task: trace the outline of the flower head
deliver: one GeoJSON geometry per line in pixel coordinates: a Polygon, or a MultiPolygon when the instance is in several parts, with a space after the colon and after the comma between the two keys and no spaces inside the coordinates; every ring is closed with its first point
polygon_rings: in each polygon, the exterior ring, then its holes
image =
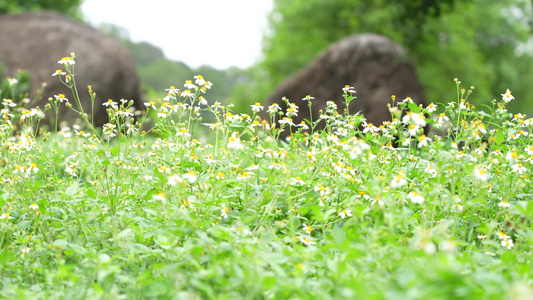
{"type": "Polygon", "coordinates": [[[349,85],[345,85],[345,86],[346,87],[342,88],[343,92],[354,93],[356,92],[354,87],[353,87],[349,85]]]}
{"type": "Polygon", "coordinates": [[[167,202],[166,201],[166,195],[164,193],[160,192],[158,193],[154,195],[153,195],[152,199],[155,201],[159,201],[163,203],[167,202]]]}
{"type": "Polygon", "coordinates": [[[244,149],[244,146],[238,136],[239,132],[235,131],[236,132],[233,132],[231,137],[229,139],[227,146],[228,148],[233,149],[239,150],[244,149]]]}
{"type": "Polygon", "coordinates": [[[510,249],[514,247],[514,243],[513,243],[512,239],[509,238],[509,239],[502,240],[501,243],[502,246],[508,249],[510,249]]]}
{"type": "Polygon", "coordinates": [[[501,201],[502,202],[498,203],[498,207],[507,208],[509,208],[511,206],[509,202],[505,200],[501,200],[501,201]]]}
{"type": "Polygon", "coordinates": [[[194,89],[198,87],[194,84],[193,84],[191,80],[186,80],[185,84],[184,85],[185,88],[190,89],[194,89]]]}
{"type": "Polygon", "coordinates": [[[68,102],[68,100],[64,94],[57,94],[59,95],[54,95],[55,98],[61,102],[65,101],[68,102]]]}
{"type": "Polygon", "coordinates": [[[29,253],[30,249],[29,247],[24,247],[26,248],[22,248],[22,252],[21,257],[24,257],[29,253]]]}
{"type": "Polygon", "coordinates": [[[193,94],[190,90],[186,90],[184,91],[180,94],[184,97],[192,97],[194,96],[194,92],[193,94]]]}
{"type": "Polygon", "coordinates": [[[0,215],[0,219],[13,219],[10,215],[9,213],[2,213],[4,214],[0,215]]]}
{"type": "Polygon", "coordinates": [[[311,245],[315,244],[317,243],[313,241],[308,237],[297,237],[297,239],[303,243],[303,244],[308,246],[311,245]]]}
{"type": "Polygon", "coordinates": [[[188,180],[190,184],[191,184],[195,183],[198,177],[197,178],[196,172],[192,171],[189,171],[189,172],[182,175],[182,178],[188,180]]]}
{"type": "Polygon", "coordinates": [[[75,64],[75,62],[73,58],[71,57],[63,57],[62,59],[58,61],[58,64],[71,65],[75,64]]]}
{"type": "Polygon", "coordinates": [[[54,76],[66,75],[67,73],[61,70],[62,69],[58,69],[51,75],[54,76]]]}
{"type": "Polygon", "coordinates": [[[279,104],[275,103],[268,107],[267,113],[268,112],[270,114],[274,114],[280,111],[281,110],[281,106],[280,108],[279,104]]]}
{"type": "Polygon", "coordinates": [[[521,174],[525,173],[527,170],[522,163],[518,163],[514,165],[512,165],[512,171],[516,173],[521,174]]]}
{"type": "Polygon", "coordinates": [[[14,107],[18,105],[11,99],[3,99],[2,104],[7,107],[14,107]]]}
{"type": "Polygon", "coordinates": [[[423,196],[419,195],[416,191],[411,191],[408,195],[412,203],[417,204],[422,204],[424,201],[425,200],[423,196]]]}
{"type": "Polygon", "coordinates": [[[222,207],[220,211],[221,211],[221,217],[224,218],[228,218],[228,214],[227,213],[229,212],[229,208],[224,205],[226,204],[222,204],[222,207]]]}
{"type": "Polygon", "coordinates": [[[340,211],[338,215],[343,219],[347,216],[350,217],[352,216],[351,210],[347,210],[345,209],[341,211],[341,213],[340,211]]]}
{"type": "Polygon", "coordinates": [[[256,103],[253,105],[251,105],[252,111],[255,112],[259,112],[264,109],[264,106],[261,106],[260,103],[256,103]]]}
{"type": "Polygon", "coordinates": [[[109,100],[105,102],[101,105],[108,107],[110,106],[114,109],[118,109],[118,103],[112,100],[113,99],[107,99],[109,100]]]}
{"type": "Polygon", "coordinates": [[[203,76],[201,75],[196,75],[195,77],[194,75],[195,83],[200,86],[204,86],[206,83],[206,82],[203,76]]]}
{"type": "Polygon", "coordinates": [[[297,186],[301,186],[305,184],[305,181],[302,180],[301,177],[293,177],[295,178],[291,178],[290,184],[293,185],[297,186]]]}
{"type": "Polygon", "coordinates": [[[486,168],[482,167],[476,167],[474,173],[475,177],[482,181],[487,181],[490,175],[486,168]]]}
{"type": "Polygon", "coordinates": [[[514,96],[512,96],[511,91],[508,89],[507,89],[505,94],[501,94],[502,96],[502,100],[507,103],[508,103],[513,100],[514,100],[514,96]]]}
{"type": "Polygon", "coordinates": [[[426,124],[425,117],[423,113],[417,113],[410,111],[402,118],[402,122],[406,124],[408,124],[411,122],[417,125],[422,127],[426,126],[426,124]]]}
{"type": "Polygon", "coordinates": [[[304,223],[303,225],[302,223],[303,229],[307,234],[311,234],[312,230],[313,231],[312,227],[304,223]]]}
{"type": "Polygon", "coordinates": [[[433,140],[425,135],[421,135],[418,139],[419,141],[418,146],[416,147],[421,148],[428,145],[428,144],[433,140]]]}
{"type": "Polygon", "coordinates": [[[407,180],[404,178],[403,173],[399,173],[399,174],[393,177],[393,179],[390,184],[392,188],[396,188],[401,187],[407,184],[407,180]]]}

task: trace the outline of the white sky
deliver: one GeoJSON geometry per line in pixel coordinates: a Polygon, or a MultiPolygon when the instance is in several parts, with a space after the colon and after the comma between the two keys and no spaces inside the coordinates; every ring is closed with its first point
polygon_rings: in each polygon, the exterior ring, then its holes
{"type": "Polygon", "coordinates": [[[168,59],[181,61],[194,68],[204,65],[208,65],[220,69],[234,66],[245,68],[251,65],[260,58],[262,34],[267,30],[267,15],[272,8],[273,0],[142,0],[84,0],[81,8],[88,21],[96,26],[102,23],[110,23],[126,28],[129,32],[130,39],[135,42],[146,41],[162,49],[168,59]]]}

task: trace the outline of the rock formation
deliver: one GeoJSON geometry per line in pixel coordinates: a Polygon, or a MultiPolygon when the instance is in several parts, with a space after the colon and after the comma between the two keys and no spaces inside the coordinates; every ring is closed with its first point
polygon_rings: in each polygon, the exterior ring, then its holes
{"type": "MultiPolygon", "coordinates": [[[[305,119],[309,119],[309,111],[307,103],[301,99],[309,95],[314,97],[312,108],[313,120],[317,119],[320,110],[325,111],[327,101],[334,101],[338,106],[338,112],[342,114],[345,108],[342,96],[345,85],[354,86],[356,99],[350,103],[349,112],[354,113],[360,111],[364,114],[368,122],[378,126],[384,121],[391,119],[391,115],[387,107],[387,103],[392,103],[391,96],[395,94],[397,102],[409,96],[418,104],[426,104],[425,96],[421,85],[417,77],[414,65],[404,49],[399,45],[386,37],[375,34],[358,34],[343,39],[333,44],[322,52],[304,68],[281,83],[268,98],[265,103],[265,108],[277,102],[285,110],[287,105],[281,100],[284,96],[299,107],[299,113],[297,117],[293,117],[293,123],[298,124],[305,119]]],[[[281,136],[285,137],[288,133],[287,129],[281,136]]],[[[265,112],[262,117],[268,119],[265,112]]],[[[323,128],[324,122],[321,122],[323,128]]]]}
{"type": "MultiPolygon", "coordinates": [[[[133,60],[128,51],[118,39],[107,35],[85,24],[53,12],[34,12],[14,15],[6,15],[0,16],[0,69],[4,70],[3,76],[16,77],[18,68],[30,72],[30,96],[34,96],[44,81],[47,85],[42,94],[43,98],[38,104],[41,108],[48,102],[48,98],[63,93],[75,107],[72,95],[69,89],[59,82],[59,78],[51,76],[55,71],[64,67],[57,63],[62,57],[69,56],[72,51],[77,57],[74,71],[80,99],[87,113],[91,112],[90,97],[86,86],[91,85],[96,97],[94,108],[94,125],[101,125],[108,121],[106,110],[102,103],[110,99],[119,102],[120,99],[134,100],[136,104],[141,102],[140,81],[133,60]]],[[[72,122],[80,116],[62,105],[59,115],[60,121],[65,120],[72,122]]],[[[56,115],[52,112],[48,117],[56,115]]],[[[143,106],[134,105],[139,108],[143,106]]]]}

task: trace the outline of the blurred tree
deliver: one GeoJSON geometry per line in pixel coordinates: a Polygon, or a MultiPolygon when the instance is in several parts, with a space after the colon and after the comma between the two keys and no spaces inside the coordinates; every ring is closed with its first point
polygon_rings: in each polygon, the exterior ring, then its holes
{"type": "Polygon", "coordinates": [[[109,35],[112,35],[122,40],[130,40],[129,31],[125,28],[121,26],[114,24],[107,23],[103,23],[98,26],[99,30],[109,35]]]}
{"type": "Polygon", "coordinates": [[[26,11],[51,10],[56,11],[60,13],[77,19],[82,21],[82,16],[80,8],[83,0],[0,0],[0,14],[11,13],[18,13],[26,11]]]}
{"type": "Polygon", "coordinates": [[[120,39],[130,52],[138,66],[147,66],[161,60],[164,60],[165,58],[163,51],[158,47],[147,42],[143,41],[136,43],[130,40],[129,31],[125,28],[115,24],[103,23],[98,26],[99,30],[107,34],[112,35],[120,39]]]}
{"type": "MultiPolygon", "coordinates": [[[[221,102],[227,104],[229,96],[231,93],[235,85],[235,78],[238,78],[238,74],[243,72],[235,72],[235,75],[232,75],[231,69],[225,70],[220,70],[213,68],[209,66],[202,66],[197,68],[195,72],[197,74],[201,74],[205,78],[213,83],[213,85],[209,92],[204,96],[208,99],[210,103],[214,103],[216,101],[221,102]]],[[[241,69],[235,68],[233,70],[239,70],[241,69]]]]}
{"type": "MultiPolygon", "coordinates": [[[[529,22],[532,4],[526,0],[409,0],[274,0],[274,8],[269,18],[270,31],[263,39],[263,61],[251,69],[255,84],[251,89],[240,89],[236,97],[245,97],[257,100],[266,98],[275,86],[307,64],[322,50],[335,41],[352,34],[367,32],[383,34],[402,44],[411,53],[430,102],[451,101],[455,93],[453,78],[458,77],[466,86],[475,85],[476,91],[472,98],[475,104],[487,103],[510,87],[516,98],[525,101],[533,96],[526,83],[533,79],[533,63],[531,45],[527,44],[531,33],[529,22]]],[[[526,109],[526,104],[518,102],[513,104],[516,109],[526,109]]]]}
{"type": "Polygon", "coordinates": [[[141,78],[141,81],[144,86],[151,88],[158,92],[165,93],[165,89],[168,89],[172,85],[180,89],[182,89],[185,80],[192,80],[195,72],[188,66],[182,62],[170,61],[164,58],[145,65],[137,64],[137,69],[141,78]]]}
{"type": "MultiPolygon", "coordinates": [[[[137,63],[137,68],[143,86],[148,89],[152,89],[162,97],[165,96],[165,89],[172,85],[182,90],[186,80],[192,80],[195,75],[201,75],[207,80],[212,82],[213,86],[204,97],[211,103],[217,101],[226,104],[236,84],[245,80],[244,71],[237,68],[233,68],[226,70],[220,70],[207,66],[203,66],[193,69],[182,62],[172,61],[165,58],[146,64],[137,63]]],[[[137,57],[133,58],[137,61],[137,57]]]]}
{"type": "Polygon", "coordinates": [[[224,70],[219,70],[208,66],[204,66],[194,69],[182,62],[169,60],[165,56],[163,51],[158,47],[147,42],[134,42],[129,39],[129,33],[126,29],[116,25],[110,24],[100,24],[99,29],[108,34],[113,35],[122,40],[123,44],[128,48],[135,62],[141,81],[142,86],[144,91],[148,92],[149,96],[153,98],[163,98],[166,94],[165,90],[172,86],[182,89],[186,80],[193,80],[194,76],[199,74],[213,83],[213,86],[204,97],[211,103],[218,101],[226,104],[236,84],[248,81],[249,77],[246,72],[238,68],[234,67],[224,70]]]}
{"type": "Polygon", "coordinates": [[[147,42],[143,42],[135,43],[128,39],[127,40],[123,40],[126,45],[129,49],[134,59],[138,65],[147,66],[160,60],[166,59],[165,58],[163,51],[159,48],[147,42]]]}

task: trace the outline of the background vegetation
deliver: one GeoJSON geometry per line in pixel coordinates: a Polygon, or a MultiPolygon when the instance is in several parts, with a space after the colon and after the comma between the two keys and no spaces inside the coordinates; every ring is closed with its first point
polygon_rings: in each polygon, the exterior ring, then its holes
{"type": "Polygon", "coordinates": [[[165,89],[172,85],[179,86],[189,79],[198,74],[201,74],[207,78],[211,78],[219,83],[213,87],[210,93],[211,100],[227,103],[232,92],[238,83],[243,84],[249,82],[250,78],[247,71],[236,67],[220,70],[205,65],[198,68],[192,68],[183,62],[170,60],[165,57],[163,51],[158,47],[147,42],[142,42],[136,43],[130,40],[127,29],[110,24],[104,24],[100,26],[100,30],[120,38],[131,53],[135,62],[142,84],[144,90],[150,99],[162,98],[166,96],[165,89]]]}
{"type": "MultiPolygon", "coordinates": [[[[378,128],[365,123],[360,131],[361,115],[337,115],[334,102],[328,104],[325,130],[309,133],[299,130],[288,143],[279,143],[277,139],[286,122],[276,128],[261,123],[256,115],[262,110],[291,117],[297,110],[278,111],[275,106],[252,105],[250,114],[234,114],[229,106],[210,103],[203,98],[213,83],[198,75],[187,91],[171,91],[165,100],[145,102],[148,115],[158,115],[149,121],[142,115],[134,121],[127,102],[107,102],[110,123],[95,129],[85,116],[83,124],[35,136],[35,125],[43,115],[39,110],[25,108],[21,96],[3,100],[0,124],[0,249],[0,299],[332,299],[532,299],[533,204],[532,195],[533,119],[507,113],[505,105],[514,99],[508,90],[488,114],[475,110],[465,102],[473,90],[462,90],[457,80],[457,100],[444,106],[433,127],[449,127],[455,136],[424,136],[425,112],[431,117],[435,106],[421,107],[406,100],[398,104],[406,117],[378,128]],[[200,112],[212,113],[216,123],[201,123],[200,112]],[[208,127],[211,143],[201,141],[206,137],[197,127],[208,127]],[[144,121],[153,124],[147,133],[141,130],[144,121]],[[386,146],[394,140],[401,140],[401,148],[386,146]],[[488,147],[481,138],[486,137],[491,142],[488,147]]],[[[53,110],[64,104],[83,111],[74,94],[51,101],[53,110]]],[[[344,91],[345,102],[354,100],[352,88],[344,91]]],[[[65,69],[74,83],[76,78],[67,64],[65,69]]],[[[19,83],[13,77],[8,83],[13,88],[19,83]]]]}
{"type": "Polygon", "coordinates": [[[447,101],[451,96],[452,78],[459,77],[475,86],[478,91],[471,101],[477,104],[488,103],[503,90],[510,87],[521,100],[509,108],[513,111],[531,112],[532,93],[528,87],[533,78],[533,62],[529,41],[531,33],[531,2],[524,0],[407,1],[334,0],[330,1],[310,0],[276,0],[269,22],[272,31],[264,37],[263,52],[264,60],[252,68],[255,87],[238,96],[245,98],[256,98],[262,95],[268,95],[273,88],[287,77],[304,66],[323,49],[337,40],[356,33],[371,32],[383,34],[402,44],[410,52],[430,102],[447,101]]]}
{"type": "Polygon", "coordinates": [[[11,13],[18,13],[26,11],[53,10],[61,13],[81,20],[82,18],[80,7],[83,1],[84,0],[38,0],[40,1],[32,0],[0,0],[0,14],[11,13]]]}
{"type": "MultiPolygon", "coordinates": [[[[525,26],[510,21],[505,33],[494,40],[477,39],[482,32],[493,33],[502,23],[480,25],[491,21],[489,11],[505,12],[500,3],[526,4],[522,1],[497,1],[492,8],[477,6],[488,14],[470,11],[482,2],[442,2],[437,6],[418,6],[428,12],[410,16],[402,28],[393,24],[401,21],[400,1],[358,1],[370,19],[356,21],[389,29],[394,39],[403,39],[411,51],[425,45],[427,63],[434,67],[433,73],[420,66],[420,73],[435,78],[435,90],[428,86],[428,96],[456,95],[433,125],[449,127],[455,136],[426,137],[421,128],[427,125],[424,113],[433,114],[434,105],[423,108],[403,100],[400,105],[406,116],[379,129],[368,124],[359,132],[360,116],[334,115],[335,103],[328,104],[327,130],[309,134],[300,132],[286,144],[277,143],[278,130],[261,123],[256,117],[261,110],[289,115],[296,111],[279,112],[273,107],[252,106],[250,115],[232,112],[230,106],[215,104],[210,92],[213,78],[196,76],[191,91],[170,92],[166,101],[145,102],[148,113],[155,112],[153,129],[160,137],[141,132],[143,117],[134,122],[126,103],[109,103],[110,124],[95,129],[85,118],[85,127],[62,128],[59,132],[35,135],[35,123],[43,116],[39,110],[26,110],[19,96],[1,100],[0,138],[0,298],[19,299],[461,299],[532,299],[533,209],[532,192],[533,158],[533,118],[509,114],[506,107],[514,99],[508,89],[491,92],[499,78],[518,88],[528,83],[528,56],[514,56],[525,26]],[[456,79],[456,88],[446,88],[447,72],[473,76],[467,85],[488,84],[471,95],[456,79]],[[475,110],[465,102],[476,97],[482,101],[497,97],[488,113],[475,110]],[[197,127],[207,125],[215,142],[204,143],[197,127]],[[201,125],[200,112],[210,112],[217,122],[201,125]],[[473,17],[469,24],[456,12],[463,7],[473,17]],[[452,26],[464,34],[439,33],[452,26]],[[399,139],[403,148],[382,146],[399,139]],[[412,21],[424,35],[406,29],[412,21]],[[457,55],[455,59],[437,55],[438,50],[457,55]],[[431,28],[440,34],[432,38],[424,36],[431,28]],[[381,11],[369,9],[383,3],[381,11]]],[[[254,80],[268,78],[255,86],[254,94],[283,78],[275,67],[274,53],[281,60],[291,56],[272,46],[291,12],[305,24],[354,12],[342,9],[347,1],[330,1],[341,10],[328,12],[315,1],[276,2],[272,35],[266,38],[264,62],[251,69],[254,80]]],[[[166,65],[160,50],[143,42],[131,48],[139,66],[159,65],[161,73],[166,65]]],[[[317,31],[300,42],[292,44],[310,57],[314,55],[311,48],[330,36],[317,25],[317,31]]],[[[164,86],[181,83],[168,76],[181,76],[188,71],[184,64],[167,62],[173,75],[166,74],[164,86]]],[[[56,98],[51,107],[77,102],[56,98]]],[[[344,91],[345,102],[354,100],[350,88],[344,91]]],[[[6,81],[12,92],[18,83],[13,79],[6,81]]],[[[405,14],[419,11],[404,5],[405,14]]],[[[437,2],[411,1],[411,5],[437,2]]]]}
{"type": "MultiPolygon", "coordinates": [[[[262,61],[246,70],[235,68],[219,70],[206,66],[194,70],[182,62],[170,61],[164,57],[162,50],[145,42],[137,43],[130,42],[126,30],[106,24],[102,29],[120,37],[133,54],[145,90],[151,98],[162,97],[164,89],[171,85],[177,85],[196,74],[201,74],[217,83],[211,94],[212,99],[225,103],[230,97],[237,111],[245,111],[248,104],[264,100],[278,84],[310,62],[320,51],[341,38],[357,33],[372,32],[383,34],[402,44],[412,55],[419,75],[430,102],[447,102],[454,94],[450,92],[453,85],[452,78],[459,77],[475,86],[478,91],[471,101],[475,104],[488,104],[499,92],[512,87],[514,95],[523,100],[510,104],[510,111],[532,112],[533,95],[527,84],[533,80],[533,50],[530,42],[532,9],[530,0],[468,0],[464,1],[448,0],[433,1],[419,0],[408,1],[396,0],[385,1],[359,0],[274,0],[274,7],[269,17],[270,31],[264,36],[262,61]]],[[[0,2],[0,13],[45,9],[51,9],[80,19],[81,0],[72,1],[56,0],[38,1],[25,0],[21,1],[5,0],[0,2]]]]}

